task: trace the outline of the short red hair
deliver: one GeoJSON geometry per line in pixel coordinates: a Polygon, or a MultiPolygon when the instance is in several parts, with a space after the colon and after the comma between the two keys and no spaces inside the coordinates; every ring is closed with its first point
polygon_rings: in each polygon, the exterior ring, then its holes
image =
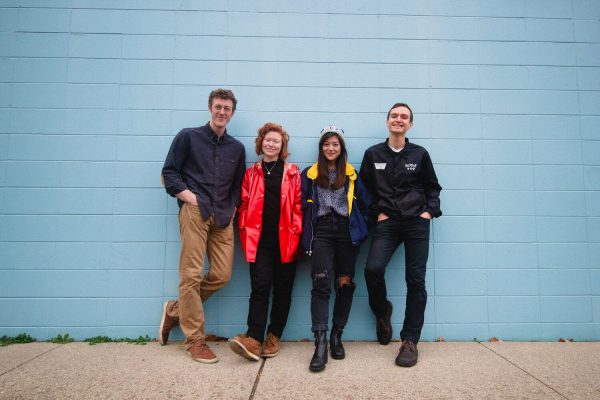
{"type": "Polygon", "coordinates": [[[279,157],[284,160],[289,156],[288,147],[289,137],[288,133],[284,130],[282,126],[276,123],[268,122],[258,129],[258,134],[255,140],[256,145],[255,150],[257,155],[262,154],[262,144],[265,137],[267,133],[272,132],[276,132],[280,134],[282,138],[282,145],[279,157]]]}

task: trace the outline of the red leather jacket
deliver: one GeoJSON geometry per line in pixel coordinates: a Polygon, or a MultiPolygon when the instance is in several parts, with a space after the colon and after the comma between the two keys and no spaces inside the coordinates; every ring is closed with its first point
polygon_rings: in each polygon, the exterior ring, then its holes
{"type": "MultiPolygon", "coordinates": [[[[246,262],[255,262],[257,250],[262,228],[262,215],[264,203],[264,173],[262,167],[262,161],[259,161],[246,170],[242,185],[241,198],[241,203],[238,213],[239,235],[246,262]]],[[[301,184],[300,169],[294,164],[285,162],[281,189],[279,232],[281,263],[287,263],[296,259],[299,254],[300,237],[302,232],[301,184]]]]}

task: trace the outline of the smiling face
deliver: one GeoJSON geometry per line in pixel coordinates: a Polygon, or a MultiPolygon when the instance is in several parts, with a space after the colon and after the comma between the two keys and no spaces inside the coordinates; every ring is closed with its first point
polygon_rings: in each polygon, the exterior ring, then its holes
{"type": "Polygon", "coordinates": [[[322,145],[322,149],[323,154],[330,165],[334,164],[336,159],[340,156],[341,152],[341,146],[340,141],[337,135],[333,135],[324,141],[322,145]]]}
{"type": "Polygon", "coordinates": [[[319,149],[317,166],[318,174],[315,182],[318,186],[326,188],[332,187],[338,189],[344,185],[346,180],[346,174],[347,152],[345,145],[343,136],[336,132],[330,131],[325,131],[321,136],[319,143],[319,149]],[[330,181],[330,170],[335,168],[337,176],[333,185],[330,181]]]}
{"type": "Polygon", "coordinates": [[[406,132],[412,127],[411,116],[411,111],[407,107],[403,106],[399,106],[390,110],[388,118],[386,123],[390,134],[397,135],[406,135],[406,132]]]}
{"type": "Polygon", "coordinates": [[[276,131],[268,131],[265,135],[262,141],[261,150],[264,157],[264,161],[268,162],[277,160],[281,151],[282,147],[282,136],[280,132],[276,131]]]}
{"type": "Polygon", "coordinates": [[[211,128],[218,134],[222,134],[225,130],[226,126],[230,120],[234,113],[233,108],[233,101],[228,99],[214,98],[211,105],[210,103],[208,109],[211,115],[210,124],[211,128]]]}

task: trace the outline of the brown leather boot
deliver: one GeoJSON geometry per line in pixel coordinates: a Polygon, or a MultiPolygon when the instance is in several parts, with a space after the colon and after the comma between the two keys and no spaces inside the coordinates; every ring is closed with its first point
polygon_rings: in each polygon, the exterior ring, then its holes
{"type": "Polygon", "coordinates": [[[264,344],[261,356],[267,358],[271,358],[277,356],[279,353],[279,343],[280,339],[276,336],[269,332],[266,340],[264,344]]]}
{"type": "Polygon", "coordinates": [[[243,357],[253,361],[257,361],[260,359],[261,349],[261,343],[255,339],[244,334],[240,334],[229,341],[231,349],[237,354],[243,357]]]}

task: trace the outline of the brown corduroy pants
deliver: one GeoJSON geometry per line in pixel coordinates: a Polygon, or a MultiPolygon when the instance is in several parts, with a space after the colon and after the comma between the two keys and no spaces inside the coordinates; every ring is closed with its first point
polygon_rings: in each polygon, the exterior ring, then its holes
{"type": "Polygon", "coordinates": [[[179,300],[167,310],[169,316],[179,321],[181,329],[186,338],[184,345],[188,346],[195,341],[204,339],[205,335],[204,327],[205,323],[203,304],[211,295],[226,285],[231,278],[234,248],[233,225],[233,218],[227,227],[222,228],[216,227],[214,215],[204,222],[197,206],[185,203],[180,210],[179,217],[181,248],[179,271],[180,280],[179,287],[179,300]],[[209,265],[208,271],[204,274],[204,259],[207,254],[209,265]]]}

